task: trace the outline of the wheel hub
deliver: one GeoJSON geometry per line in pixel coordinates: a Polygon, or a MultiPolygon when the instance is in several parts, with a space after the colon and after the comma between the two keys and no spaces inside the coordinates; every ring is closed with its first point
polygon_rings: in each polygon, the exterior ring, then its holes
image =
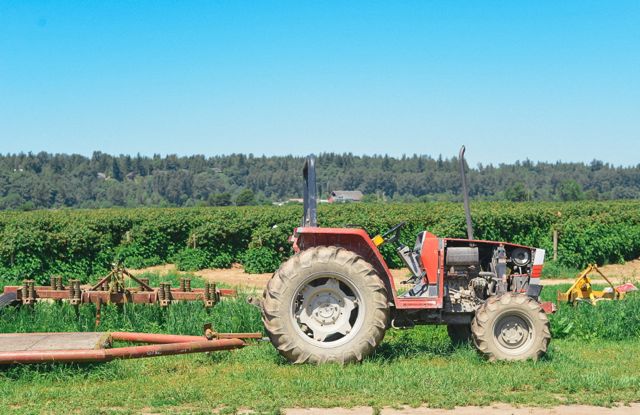
{"type": "Polygon", "coordinates": [[[530,337],[530,326],[525,320],[518,316],[510,315],[511,316],[506,316],[499,321],[496,330],[497,339],[502,346],[508,349],[516,349],[526,345],[530,337]]]}
{"type": "Polygon", "coordinates": [[[509,324],[504,326],[501,334],[504,341],[509,344],[515,345],[521,342],[525,334],[523,329],[520,325],[516,324],[509,324]]]}
{"type": "Polygon", "coordinates": [[[344,303],[329,293],[316,296],[311,302],[310,307],[314,310],[312,316],[318,323],[324,324],[336,322],[340,315],[340,309],[344,303]]]}
{"type": "Polygon", "coordinates": [[[324,283],[317,285],[307,284],[300,291],[301,300],[296,314],[296,321],[300,327],[306,328],[305,333],[311,338],[319,342],[332,341],[328,338],[343,337],[349,334],[352,330],[351,313],[359,306],[356,298],[345,291],[338,280],[334,278],[327,278],[324,283]]]}

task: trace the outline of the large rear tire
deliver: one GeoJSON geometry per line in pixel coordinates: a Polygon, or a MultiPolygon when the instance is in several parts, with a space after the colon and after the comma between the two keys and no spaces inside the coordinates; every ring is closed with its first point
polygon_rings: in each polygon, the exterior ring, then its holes
{"type": "Polygon", "coordinates": [[[298,253],[282,264],[270,280],[264,292],[262,306],[262,314],[264,325],[272,343],[283,357],[294,363],[313,363],[336,362],[342,364],[359,361],[371,353],[384,337],[390,314],[385,285],[371,265],[355,253],[339,247],[314,247],[298,253]]]}
{"type": "Polygon", "coordinates": [[[499,296],[491,297],[477,310],[471,326],[474,343],[479,352],[491,361],[502,360],[524,360],[531,359],[536,360],[546,353],[551,337],[547,315],[536,300],[524,294],[506,293],[499,296]]]}

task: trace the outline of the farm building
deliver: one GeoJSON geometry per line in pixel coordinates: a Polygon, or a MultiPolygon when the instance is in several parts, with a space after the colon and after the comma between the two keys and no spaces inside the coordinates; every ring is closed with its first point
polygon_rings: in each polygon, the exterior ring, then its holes
{"type": "Polygon", "coordinates": [[[357,202],[361,201],[363,197],[363,193],[359,190],[351,191],[346,191],[338,190],[333,192],[332,190],[331,195],[328,199],[329,203],[350,202],[357,202]]]}

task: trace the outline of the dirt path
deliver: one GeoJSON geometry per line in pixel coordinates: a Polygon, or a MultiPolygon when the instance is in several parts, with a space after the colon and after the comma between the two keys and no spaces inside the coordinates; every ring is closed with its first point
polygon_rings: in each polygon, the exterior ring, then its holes
{"type": "Polygon", "coordinates": [[[631,279],[640,280],[640,258],[634,260],[626,262],[625,264],[616,264],[606,265],[598,268],[608,277],[610,276],[618,278],[631,279]]]}
{"type": "MultiPolygon", "coordinates": [[[[640,413],[640,403],[634,403],[628,406],[621,406],[610,408],[581,405],[571,405],[546,408],[530,407],[516,407],[504,404],[498,404],[487,407],[478,407],[474,406],[464,407],[457,407],[453,409],[435,409],[423,407],[413,408],[382,408],[379,412],[383,415],[582,415],[586,414],[593,415],[634,415],[640,413]]],[[[300,408],[288,409],[284,411],[286,415],[368,415],[377,413],[371,407],[357,407],[352,409],[338,408],[322,409],[314,408],[304,409],[300,408]]]]}
{"type": "MultiPolygon", "coordinates": [[[[541,280],[541,284],[544,286],[550,286],[566,284],[571,284],[575,282],[575,279],[547,279],[545,280],[541,280]]],[[[608,285],[604,279],[591,278],[592,283],[596,285],[608,285]]],[[[614,285],[622,284],[624,279],[622,278],[611,277],[610,280],[614,285]]]]}
{"type": "MultiPolygon", "coordinates": [[[[224,283],[234,286],[248,287],[253,288],[264,288],[272,275],[271,273],[257,274],[247,274],[239,264],[234,264],[233,268],[225,269],[206,269],[191,273],[197,275],[207,280],[224,283]]],[[[162,275],[169,273],[176,272],[175,264],[167,264],[129,271],[133,274],[136,275],[146,272],[158,273],[162,275]]],[[[391,271],[397,286],[400,286],[401,281],[405,280],[409,274],[408,269],[391,270],[391,271]]]]}
{"type": "MultiPolygon", "coordinates": [[[[242,267],[235,263],[232,268],[226,269],[204,269],[199,271],[191,272],[190,273],[201,277],[209,281],[224,283],[234,286],[257,288],[264,288],[272,274],[251,274],[245,273],[242,267]]],[[[147,272],[157,273],[161,275],[176,272],[175,264],[167,264],[129,271],[135,275],[147,272]]]]}
{"type": "MultiPolygon", "coordinates": [[[[235,263],[232,268],[226,269],[206,269],[194,272],[193,274],[200,276],[210,281],[225,283],[232,286],[236,286],[261,289],[265,287],[272,274],[271,273],[259,274],[249,274],[245,273],[241,265],[235,263]]],[[[614,284],[621,284],[625,281],[632,280],[640,280],[640,258],[623,264],[607,265],[599,268],[614,284]]],[[[175,266],[171,264],[167,264],[138,270],[130,270],[135,275],[145,272],[156,272],[162,274],[176,272],[175,266]]],[[[409,274],[408,268],[391,270],[396,286],[401,287],[401,282],[407,278],[409,274]]],[[[546,286],[552,285],[569,284],[574,282],[574,279],[543,279],[542,284],[546,286]]],[[[602,285],[606,284],[606,281],[594,277],[592,281],[595,284],[602,285]]]]}

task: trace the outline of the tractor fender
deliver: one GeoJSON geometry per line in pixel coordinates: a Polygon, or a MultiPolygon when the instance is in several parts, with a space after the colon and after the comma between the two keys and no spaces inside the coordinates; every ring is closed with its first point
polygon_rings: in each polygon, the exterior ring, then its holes
{"type": "Polygon", "coordinates": [[[387,297],[391,305],[394,305],[396,289],[392,275],[384,259],[370,237],[363,229],[357,228],[330,228],[308,227],[300,227],[296,229],[292,238],[293,244],[293,248],[296,253],[317,246],[336,246],[344,248],[355,253],[364,259],[374,267],[378,275],[383,281],[387,290],[387,297]]]}

